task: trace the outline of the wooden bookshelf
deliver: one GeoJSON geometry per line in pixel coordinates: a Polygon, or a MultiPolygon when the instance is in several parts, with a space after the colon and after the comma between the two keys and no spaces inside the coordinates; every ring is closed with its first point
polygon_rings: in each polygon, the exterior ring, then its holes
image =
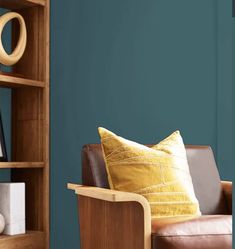
{"type": "Polygon", "coordinates": [[[16,10],[22,8],[30,7],[41,6],[46,6],[47,4],[47,0],[0,0],[0,4],[1,8],[11,9],[12,10],[16,10]]]}
{"type": "Polygon", "coordinates": [[[3,87],[11,88],[20,87],[30,86],[39,87],[45,87],[45,82],[36,80],[28,79],[14,76],[2,75],[0,73],[0,86],[3,87]]]}
{"type": "Polygon", "coordinates": [[[20,168],[25,169],[23,168],[27,169],[38,168],[43,168],[45,167],[45,163],[43,162],[0,162],[0,169],[15,169],[19,168],[20,170],[20,168]]]}
{"type": "Polygon", "coordinates": [[[9,236],[4,235],[0,236],[0,248],[15,249],[23,249],[30,248],[39,249],[44,248],[45,233],[44,232],[36,231],[27,231],[26,234],[21,235],[9,236]]]}
{"type": "MultiPolygon", "coordinates": [[[[26,186],[26,227],[27,233],[22,235],[10,236],[0,235],[0,248],[9,249],[49,249],[49,0],[0,0],[0,8],[4,8],[18,12],[24,17],[27,30],[27,44],[25,52],[20,61],[11,68],[12,73],[10,75],[0,74],[0,87],[4,87],[11,88],[12,108],[11,158],[12,162],[0,162],[0,169],[10,169],[12,182],[25,182],[26,186]]],[[[12,21],[12,46],[14,48],[18,39],[19,29],[17,21],[12,21]]]]}

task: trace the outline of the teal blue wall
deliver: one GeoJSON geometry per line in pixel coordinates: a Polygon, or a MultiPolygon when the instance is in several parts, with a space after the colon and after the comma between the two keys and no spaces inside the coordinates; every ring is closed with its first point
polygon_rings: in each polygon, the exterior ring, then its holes
{"type": "MultiPolygon", "coordinates": [[[[97,127],[101,125],[110,129],[125,137],[144,143],[155,143],[176,129],[180,129],[186,143],[197,144],[211,144],[216,154],[222,179],[232,179],[233,154],[232,129],[235,123],[232,106],[235,91],[232,87],[232,33],[235,29],[235,25],[231,17],[231,1],[216,0],[94,0],[51,0],[51,245],[51,249],[78,248],[79,240],[75,195],[66,189],[66,182],[81,182],[80,150],[83,144],[98,142],[97,127]],[[232,127],[232,116],[234,122],[232,127]]],[[[10,140],[9,127],[9,112],[10,94],[6,90],[0,91],[0,104],[4,114],[4,121],[8,141],[10,140]]]]}
{"type": "MultiPolygon", "coordinates": [[[[235,113],[235,82],[234,84],[235,80],[235,70],[233,70],[232,83],[233,81],[232,87],[233,97],[232,101],[233,103],[232,107],[233,109],[233,113],[235,113]]],[[[232,28],[233,32],[232,33],[233,37],[232,39],[232,43],[235,44],[235,18],[234,16],[232,24],[232,28]]],[[[232,46],[232,50],[233,56],[232,63],[234,69],[235,63],[235,46],[232,46]]],[[[235,127],[235,115],[232,115],[233,119],[233,123],[232,121],[233,127],[235,127]]],[[[235,133],[233,130],[233,141],[235,141],[235,133]]]]}
{"type": "Polygon", "coordinates": [[[217,156],[219,169],[223,179],[231,179],[232,165],[232,101],[231,22],[231,1],[217,0],[150,0],[146,1],[138,0],[72,0],[68,2],[61,0],[52,0],[52,36],[51,42],[52,62],[51,121],[52,125],[51,134],[52,138],[51,155],[52,168],[51,173],[51,221],[52,249],[76,248],[79,242],[75,195],[66,190],[66,182],[81,182],[80,150],[82,145],[86,143],[98,142],[97,127],[102,125],[128,138],[144,143],[156,142],[176,129],[180,129],[187,143],[212,145],[217,156]]]}
{"type": "Polygon", "coordinates": [[[221,0],[218,0],[217,5],[217,162],[221,169],[221,173],[222,177],[226,178],[230,176],[232,169],[235,148],[234,147],[233,128],[234,126],[232,120],[235,116],[234,109],[232,102],[234,98],[233,87],[234,84],[233,77],[234,66],[232,62],[233,60],[233,35],[235,31],[233,24],[234,20],[231,15],[231,11],[232,1],[230,0],[225,1],[221,0]]]}
{"type": "MultiPolygon", "coordinates": [[[[11,147],[10,149],[11,133],[11,128],[9,124],[11,123],[11,114],[10,116],[11,110],[11,90],[7,89],[0,89],[0,108],[3,121],[3,126],[6,143],[7,151],[9,155],[8,156],[9,158],[11,147]]],[[[6,169],[0,171],[0,181],[3,182],[9,182],[10,180],[10,170],[6,169]]]]}

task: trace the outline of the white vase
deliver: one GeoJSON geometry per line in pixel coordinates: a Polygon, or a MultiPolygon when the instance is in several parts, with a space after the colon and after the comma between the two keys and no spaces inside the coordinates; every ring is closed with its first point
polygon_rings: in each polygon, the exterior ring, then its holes
{"type": "Polygon", "coordinates": [[[5,225],[5,220],[2,214],[0,214],[0,234],[4,231],[5,225]]]}

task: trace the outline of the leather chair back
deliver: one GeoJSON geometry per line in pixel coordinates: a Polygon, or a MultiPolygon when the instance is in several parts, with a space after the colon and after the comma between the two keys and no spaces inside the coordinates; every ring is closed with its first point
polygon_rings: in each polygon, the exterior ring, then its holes
{"type": "MultiPolygon", "coordinates": [[[[220,178],[215,161],[212,149],[208,146],[186,146],[187,156],[194,187],[195,193],[199,201],[202,214],[206,215],[219,214],[226,214],[227,210],[220,182],[220,178]]],[[[83,147],[82,154],[82,180],[84,185],[100,187],[101,188],[109,188],[109,186],[105,164],[102,153],[101,144],[88,144],[83,147]]]]}

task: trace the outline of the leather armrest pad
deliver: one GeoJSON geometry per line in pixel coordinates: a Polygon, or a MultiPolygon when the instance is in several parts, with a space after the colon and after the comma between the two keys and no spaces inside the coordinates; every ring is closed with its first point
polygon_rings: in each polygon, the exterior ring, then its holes
{"type": "Polygon", "coordinates": [[[221,181],[221,182],[223,193],[226,199],[228,210],[230,215],[231,213],[232,215],[232,182],[228,181],[221,181]]]}

